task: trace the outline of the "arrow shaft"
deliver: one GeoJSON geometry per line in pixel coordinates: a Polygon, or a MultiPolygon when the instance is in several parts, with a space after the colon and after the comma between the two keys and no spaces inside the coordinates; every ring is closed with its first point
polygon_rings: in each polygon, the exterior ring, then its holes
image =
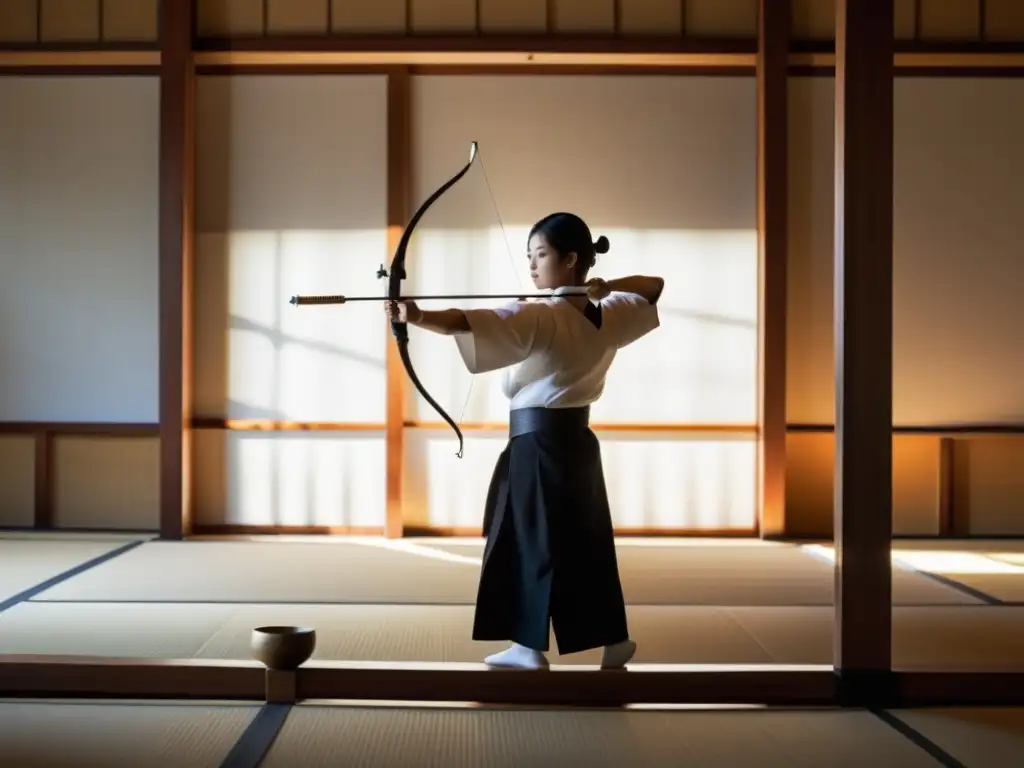
{"type": "MultiPolygon", "coordinates": [[[[401,300],[421,301],[426,300],[505,299],[547,298],[553,294],[533,293],[517,293],[513,294],[450,294],[402,296],[401,300]]],[[[292,298],[290,303],[297,306],[308,305],[332,305],[366,301],[373,301],[380,302],[389,300],[388,296],[354,296],[332,295],[300,295],[292,298]]],[[[559,295],[587,295],[585,290],[565,292],[559,295]]]]}

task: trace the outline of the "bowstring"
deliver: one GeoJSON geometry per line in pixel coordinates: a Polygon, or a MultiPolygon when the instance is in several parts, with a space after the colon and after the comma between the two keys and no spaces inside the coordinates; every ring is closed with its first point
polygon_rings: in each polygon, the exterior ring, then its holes
{"type": "MultiPolygon", "coordinates": [[[[477,161],[480,165],[484,179],[499,225],[506,247],[509,262],[522,290],[526,290],[521,272],[515,268],[515,261],[505,226],[487,173],[482,151],[477,147],[477,161]]],[[[475,381],[475,376],[471,376],[470,384],[458,421],[461,425],[465,414],[475,381]]]]}

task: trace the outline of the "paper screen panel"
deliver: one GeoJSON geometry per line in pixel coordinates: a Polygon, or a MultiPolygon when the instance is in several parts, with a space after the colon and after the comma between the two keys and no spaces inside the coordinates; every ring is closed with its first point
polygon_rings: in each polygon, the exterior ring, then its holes
{"type": "Polygon", "coordinates": [[[196,510],[199,524],[211,525],[286,526],[319,526],[349,528],[382,527],[385,519],[385,478],[386,456],[384,435],[379,432],[313,433],[260,433],[201,430],[195,433],[194,461],[201,469],[196,478],[196,510]]]}
{"type": "MultiPolygon", "coordinates": [[[[614,524],[618,529],[699,530],[749,530],[755,527],[755,479],[756,443],[753,437],[692,436],[677,434],[604,433],[600,436],[604,470],[614,524]]],[[[407,434],[406,523],[441,528],[479,527],[482,522],[488,486],[495,464],[508,438],[504,432],[467,432],[464,457],[456,458],[457,442],[450,431],[416,430],[407,434]]]]}
{"type": "Polygon", "coordinates": [[[382,76],[337,76],[311,77],[202,77],[198,89],[196,313],[196,413],[211,417],[381,424],[385,417],[386,324],[380,301],[334,306],[290,306],[293,294],[383,295],[386,287],[376,277],[377,266],[388,260],[386,232],[386,81],[382,76]]]}
{"type": "MultiPolygon", "coordinates": [[[[667,282],[661,305],[662,327],[622,352],[608,379],[606,394],[595,407],[595,421],[625,423],[753,423],[756,417],[757,269],[754,109],[757,100],[752,78],[550,76],[529,78],[516,76],[432,77],[413,78],[414,202],[420,202],[465,163],[471,140],[479,141],[480,158],[468,174],[430,209],[415,232],[410,257],[410,289],[420,293],[508,293],[533,291],[527,272],[526,237],[532,223],[552,210],[571,210],[585,217],[595,234],[609,236],[612,251],[600,257],[591,275],[609,278],[638,273],[663,275],[667,282]],[[569,114],[573,120],[551,122],[552,114],[569,114]]],[[[412,329],[410,348],[423,383],[448,412],[467,421],[504,421],[508,404],[497,389],[500,373],[470,377],[451,339],[412,329]]],[[[410,393],[409,415],[416,420],[437,420],[431,408],[415,393],[410,393]]],[[[496,302],[462,302],[455,306],[493,306],[496,302]]]]}

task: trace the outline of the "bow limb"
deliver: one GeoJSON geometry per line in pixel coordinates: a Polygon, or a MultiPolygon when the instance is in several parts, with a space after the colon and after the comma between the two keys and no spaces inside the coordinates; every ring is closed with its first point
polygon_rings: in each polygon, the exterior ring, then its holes
{"type": "MultiPolygon", "coordinates": [[[[465,176],[472,166],[477,156],[477,142],[471,142],[469,160],[464,167],[424,201],[406,226],[396,250],[391,266],[387,296],[390,301],[401,301],[401,283],[407,276],[405,266],[408,247],[413,231],[426,212],[440,197],[465,176]]],[[[454,431],[459,441],[459,450],[457,455],[460,459],[463,454],[464,441],[462,433],[455,421],[433,397],[428,393],[416,374],[408,352],[408,331],[406,323],[391,322],[391,328],[399,350],[400,358],[409,377],[418,391],[454,431]]]]}
{"type": "Polygon", "coordinates": [[[454,431],[459,441],[459,450],[456,457],[462,458],[463,454],[464,440],[463,435],[458,425],[425,389],[414,370],[408,352],[408,340],[398,342],[398,348],[400,357],[410,379],[415,387],[425,400],[432,406],[454,431]]]}

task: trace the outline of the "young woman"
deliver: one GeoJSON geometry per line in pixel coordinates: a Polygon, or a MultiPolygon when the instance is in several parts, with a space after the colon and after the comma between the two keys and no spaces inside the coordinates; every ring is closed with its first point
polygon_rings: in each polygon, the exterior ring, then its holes
{"type": "Polygon", "coordinates": [[[633,656],[637,646],[629,637],[598,440],[589,427],[589,405],[599,398],[616,351],[660,326],[656,304],[664,286],[662,278],[635,276],[615,280],[585,279],[598,254],[607,252],[610,243],[602,235],[595,244],[586,222],[571,213],[553,213],[533,225],[528,240],[529,269],[536,288],[551,296],[490,309],[424,311],[411,302],[384,302],[389,317],[437,333],[453,336],[465,365],[472,374],[504,369],[503,391],[510,400],[510,436],[491,479],[484,519],[485,546],[473,632],[474,641],[509,640],[512,647],[484,659],[487,665],[500,668],[546,669],[550,621],[561,655],[603,647],[602,669],[622,668],[633,656]],[[585,287],[584,296],[565,292],[585,287]]]}

